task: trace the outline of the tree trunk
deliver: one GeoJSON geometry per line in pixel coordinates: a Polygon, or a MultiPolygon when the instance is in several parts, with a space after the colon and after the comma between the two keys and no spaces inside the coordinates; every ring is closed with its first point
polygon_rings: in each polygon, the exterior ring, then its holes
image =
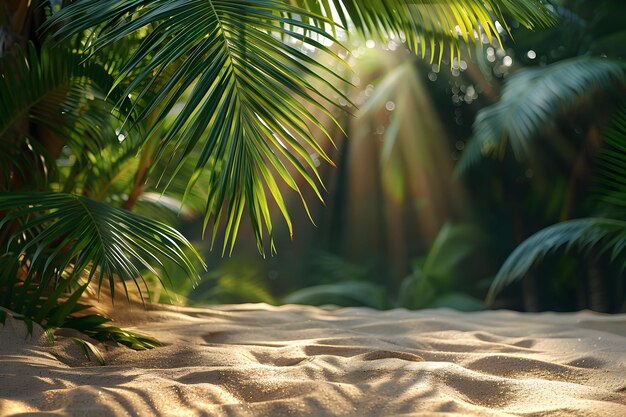
{"type": "Polygon", "coordinates": [[[537,312],[541,310],[540,305],[537,286],[536,277],[533,272],[528,272],[522,279],[523,300],[524,310],[527,312],[537,312]]]}
{"type": "Polygon", "coordinates": [[[589,255],[592,257],[587,265],[588,295],[589,308],[594,311],[605,313],[610,312],[610,306],[608,288],[602,269],[596,257],[595,258],[593,253],[589,255]]]}

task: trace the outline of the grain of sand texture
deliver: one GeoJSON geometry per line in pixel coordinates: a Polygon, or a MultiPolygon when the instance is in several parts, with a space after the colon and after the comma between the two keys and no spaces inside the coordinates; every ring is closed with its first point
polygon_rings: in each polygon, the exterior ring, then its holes
{"type": "Polygon", "coordinates": [[[206,309],[158,307],[146,312],[136,310],[126,325],[160,339],[166,345],[151,351],[138,352],[101,345],[110,364],[102,367],[87,362],[67,336],[58,336],[55,346],[47,346],[42,333],[36,329],[33,337],[25,341],[23,324],[10,318],[0,332],[0,415],[155,416],[427,416],[434,415],[519,416],[626,416],[626,315],[608,316],[587,312],[571,314],[524,314],[502,311],[467,314],[444,310],[378,312],[364,308],[330,309],[297,306],[237,305],[206,309]]]}

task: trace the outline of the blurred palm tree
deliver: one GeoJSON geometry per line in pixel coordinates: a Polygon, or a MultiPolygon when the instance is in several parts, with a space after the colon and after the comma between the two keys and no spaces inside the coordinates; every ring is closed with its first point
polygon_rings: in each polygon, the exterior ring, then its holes
{"type": "Polygon", "coordinates": [[[344,193],[341,197],[345,203],[338,209],[342,218],[340,230],[334,230],[334,238],[342,244],[342,252],[355,261],[368,262],[376,258],[381,265],[379,272],[381,276],[392,281],[391,286],[396,288],[408,273],[409,260],[418,253],[427,249],[434,241],[440,228],[448,221],[461,221],[470,217],[463,187],[452,179],[453,164],[448,147],[447,131],[434,106],[420,60],[411,58],[402,50],[386,50],[380,47],[367,48],[359,57],[355,66],[362,88],[355,98],[359,106],[358,115],[346,124],[351,136],[341,145],[344,162],[338,181],[343,182],[344,193]]]}
{"type": "MultiPolygon", "coordinates": [[[[533,199],[541,205],[536,211],[543,212],[543,218],[529,221],[528,211],[523,212],[525,219],[516,219],[517,238],[519,243],[538,229],[550,223],[597,214],[597,205],[584,197],[593,188],[596,174],[607,163],[605,158],[598,164],[597,155],[609,144],[604,141],[602,133],[623,101],[623,94],[626,90],[626,75],[623,64],[624,48],[616,47],[626,35],[619,17],[624,11],[623,1],[605,0],[596,2],[573,0],[554,1],[553,8],[562,21],[561,25],[531,33],[520,30],[514,32],[516,42],[499,51],[496,58],[493,47],[487,57],[491,61],[501,60],[494,65],[498,73],[510,70],[511,76],[505,76],[500,97],[496,102],[480,110],[474,124],[474,132],[457,167],[457,174],[476,173],[478,163],[488,156],[504,159],[509,167],[514,160],[523,164],[522,174],[524,181],[533,183],[533,199]]],[[[583,222],[549,229],[518,248],[499,273],[491,293],[492,299],[504,283],[522,277],[527,309],[540,309],[537,275],[523,263],[542,256],[571,239],[594,241],[596,231],[583,222]],[[536,252],[531,256],[530,245],[535,245],[536,252]],[[538,246],[538,239],[547,239],[538,246]],[[564,235],[556,237],[557,230],[564,235]]],[[[610,307],[607,283],[595,260],[587,264],[587,285],[590,295],[580,306],[607,311],[610,307]]],[[[511,198],[530,200],[519,193],[508,192],[511,198]]],[[[620,153],[617,147],[612,152],[620,153]]]]}
{"type": "MultiPolygon", "coordinates": [[[[528,238],[513,251],[498,273],[493,282],[488,295],[488,301],[492,302],[497,294],[506,286],[528,274],[532,267],[550,254],[563,249],[567,252],[582,252],[588,254],[592,267],[602,257],[608,258],[609,262],[617,264],[618,268],[614,271],[618,289],[615,294],[607,294],[607,288],[602,284],[591,282],[589,289],[591,297],[596,297],[593,307],[606,308],[613,298],[619,298],[624,291],[624,286],[621,282],[626,264],[624,254],[626,247],[626,109],[622,109],[615,117],[613,126],[605,132],[605,146],[599,153],[597,161],[598,178],[597,187],[593,197],[595,204],[591,213],[593,217],[589,217],[566,220],[547,227],[537,232],[528,238]]],[[[625,306],[621,304],[615,310],[623,310],[625,306]]]]}
{"type": "Polygon", "coordinates": [[[133,280],[140,292],[141,277],[150,273],[164,280],[171,264],[193,278],[201,261],[187,240],[170,226],[129,210],[158,206],[178,210],[181,204],[201,205],[205,227],[211,222],[213,241],[221,227],[224,232],[223,252],[231,251],[246,208],[260,249],[274,251],[272,212],[278,210],[291,234],[292,221],[278,183],[282,182],[302,196],[299,177],[322,199],[317,158],[332,163],[311,126],[332,141],[312,108],[339,124],[329,108],[339,108],[349,99],[337,85],[348,82],[333,68],[346,64],[337,47],[340,37],[354,30],[366,38],[401,39],[413,50],[440,61],[443,54],[457,55],[460,45],[477,41],[482,33],[497,38],[506,13],[528,27],[552,22],[552,17],[541,0],[366,1],[268,0],[209,1],[205,0],[107,0],[51,1],[7,0],[0,10],[0,148],[0,210],[3,214],[0,242],[4,249],[0,259],[2,305],[48,327],[74,325],[83,330],[104,324],[96,318],[78,320],[75,315],[85,308],[78,300],[91,283],[109,286],[113,295],[119,277],[128,296],[125,279],[133,280]],[[331,56],[334,66],[322,65],[321,55],[331,56]],[[331,95],[315,85],[323,85],[331,95]]]}

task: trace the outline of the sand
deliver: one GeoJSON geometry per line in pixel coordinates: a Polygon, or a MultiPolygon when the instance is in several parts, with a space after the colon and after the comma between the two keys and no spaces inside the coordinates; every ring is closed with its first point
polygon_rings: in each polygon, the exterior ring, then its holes
{"type": "Polygon", "coordinates": [[[525,314],[503,311],[466,314],[441,309],[416,312],[397,310],[382,312],[361,308],[331,309],[297,306],[276,307],[254,304],[202,309],[154,306],[149,312],[136,309],[120,323],[160,339],[166,346],[141,352],[99,344],[109,363],[102,367],[86,361],[65,330],[51,347],[39,328],[28,338],[22,323],[9,318],[0,333],[0,415],[153,416],[442,416],[446,415],[506,416],[626,416],[626,315],[609,316],[586,312],[567,314],[525,314]]]}

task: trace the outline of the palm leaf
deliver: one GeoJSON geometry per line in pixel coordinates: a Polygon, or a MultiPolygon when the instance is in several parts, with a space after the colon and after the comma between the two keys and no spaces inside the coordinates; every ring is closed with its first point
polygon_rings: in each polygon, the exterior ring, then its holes
{"type": "Polygon", "coordinates": [[[71,20],[57,32],[64,36],[109,22],[111,27],[92,43],[95,50],[114,43],[139,29],[149,26],[154,28],[122,69],[119,79],[140,68],[127,93],[146,99],[149,95],[149,84],[138,91],[134,90],[148,79],[158,79],[167,68],[175,68],[158,94],[150,98],[142,113],[142,118],[158,109],[158,120],[162,120],[190,87],[191,95],[172,127],[166,132],[158,158],[171,158],[179,169],[197,148],[199,152],[194,173],[188,180],[188,191],[202,174],[209,177],[210,190],[205,212],[207,222],[213,218],[215,234],[222,217],[226,217],[225,249],[230,242],[231,250],[246,203],[250,212],[258,242],[262,242],[264,225],[271,237],[272,227],[266,195],[270,194],[281,211],[289,228],[291,224],[275,175],[300,194],[299,188],[288,166],[304,177],[319,196],[314,159],[309,155],[313,150],[325,159],[330,160],[311,133],[308,123],[321,127],[305,103],[328,114],[309,78],[328,86],[336,93],[343,96],[328,80],[340,80],[337,75],[300,51],[293,41],[282,41],[274,35],[294,37],[326,53],[333,53],[315,38],[298,34],[291,27],[325,36],[323,31],[289,15],[310,15],[281,1],[130,1],[126,2],[85,0],[71,5],[57,13],[52,22],[71,20]]]}
{"type": "Polygon", "coordinates": [[[541,230],[527,239],[515,249],[505,262],[494,279],[486,299],[490,304],[502,288],[523,277],[533,265],[550,253],[562,248],[568,250],[575,248],[583,252],[587,252],[594,248],[600,248],[602,253],[610,252],[613,260],[623,253],[626,248],[626,221],[595,217],[571,220],[558,223],[541,230]]]}
{"type": "Polygon", "coordinates": [[[623,213],[626,208],[626,108],[622,108],[614,117],[611,127],[603,135],[606,146],[601,152],[599,158],[599,174],[597,196],[600,209],[615,209],[619,210],[623,213]]]}
{"type": "Polygon", "coordinates": [[[0,140],[6,143],[11,143],[18,148],[22,146],[24,122],[31,123],[44,127],[55,133],[71,147],[81,150],[85,148],[94,153],[117,139],[112,126],[113,118],[111,114],[113,106],[107,102],[97,88],[98,84],[106,89],[112,86],[113,78],[98,66],[83,63],[85,56],[60,48],[53,48],[46,44],[38,52],[33,44],[29,44],[27,51],[17,50],[3,57],[3,75],[0,84],[0,140]]]}
{"type": "Polygon", "coordinates": [[[295,291],[284,298],[282,302],[288,304],[323,305],[331,304],[348,307],[351,306],[365,306],[378,309],[385,309],[389,308],[388,297],[383,287],[367,282],[349,281],[332,284],[320,285],[308,287],[295,291]]]}
{"type": "Polygon", "coordinates": [[[71,337],[71,339],[81,350],[83,354],[88,361],[91,361],[93,355],[93,361],[97,362],[101,366],[106,365],[106,361],[101,351],[92,343],[82,339],[75,337],[71,337]]]}
{"type": "Polygon", "coordinates": [[[25,188],[29,187],[35,189],[45,189],[48,183],[57,179],[57,173],[54,160],[49,153],[41,143],[30,138],[24,138],[20,141],[4,138],[0,138],[0,191],[10,191],[16,181],[20,186],[25,188]],[[17,144],[21,141],[21,146],[17,144]]]}
{"type": "MultiPolygon", "coordinates": [[[[582,251],[588,251],[593,248],[599,247],[602,253],[610,252],[613,260],[623,253],[626,246],[626,221],[601,217],[571,220],[559,223],[541,230],[530,237],[517,247],[504,263],[494,280],[487,297],[488,302],[492,302],[499,290],[525,275],[532,266],[550,253],[560,248],[570,249],[577,248],[582,251]]],[[[605,215],[616,208],[623,210],[626,204],[626,109],[622,108],[616,115],[611,127],[604,134],[606,148],[602,150],[598,159],[599,181],[596,198],[598,202],[598,215],[605,215]]]]}
{"type": "Polygon", "coordinates": [[[457,173],[463,173],[485,155],[503,152],[508,142],[515,156],[519,159],[524,159],[529,155],[532,143],[542,129],[551,126],[558,114],[574,104],[581,98],[598,89],[607,89],[626,82],[626,78],[622,64],[613,60],[583,56],[566,60],[544,67],[537,67],[520,70],[506,81],[502,96],[499,102],[479,111],[474,124],[474,134],[469,142],[457,167],[457,173]]]}
{"type": "Polygon", "coordinates": [[[192,279],[197,279],[198,275],[183,248],[189,249],[195,258],[197,253],[180,233],[165,225],[124,210],[94,201],[86,197],[60,193],[0,193],[0,212],[7,213],[0,222],[0,229],[12,221],[20,221],[20,226],[7,241],[6,254],[19,268],[28,270],[23,287],[25,292],[32,282],[37,284],[36,298],[49,288],[67,290],[83,278],[88,282],[95,278],[99,288],[107,278],[113,295],[115,278],[138,280],[141,278],[140,268],[148,269],[156,275],[161,276],[157,271],[166,259],[176,264],[180,270],[192,279]]]}
{"type": "Polygon", "coordinates": [[[330,1],[308,0],[295,0],[298,4],[328,16],[337,16],[343,26],[347,28],[353,25],[362,36],[386,40],[390,38],[405,39],[409,48],[425,57],[428,52],[430,61],[441,61],[444,50],[448,47],[451,57],[459,55],[461,45],[480,43],[482,40],[479,34],[485,33],[489,38],[499,40],[502,27],[498,27],[497,21],[506,28],[506,13],[526,27],[545,26],[555,23],[555,18],[542,0],[524,0],[520,1],[506,0],[419,0],[412,1],[402,0],[336,0],[330,1]]]}
{"type": "Polygon", "coordinates": [[[152,337],[119,328],[115,326],[111,326],[106,323],[112,321],[110,318],[95,314],[90,314],[77,317],[68,317],[63,323],[62,327],[75,329],[80,331],[91,338],[101,342],[114,341],[135,350],[142,350],[151,349],[155,347],[161,346],[161,343],[152,337]]]}

